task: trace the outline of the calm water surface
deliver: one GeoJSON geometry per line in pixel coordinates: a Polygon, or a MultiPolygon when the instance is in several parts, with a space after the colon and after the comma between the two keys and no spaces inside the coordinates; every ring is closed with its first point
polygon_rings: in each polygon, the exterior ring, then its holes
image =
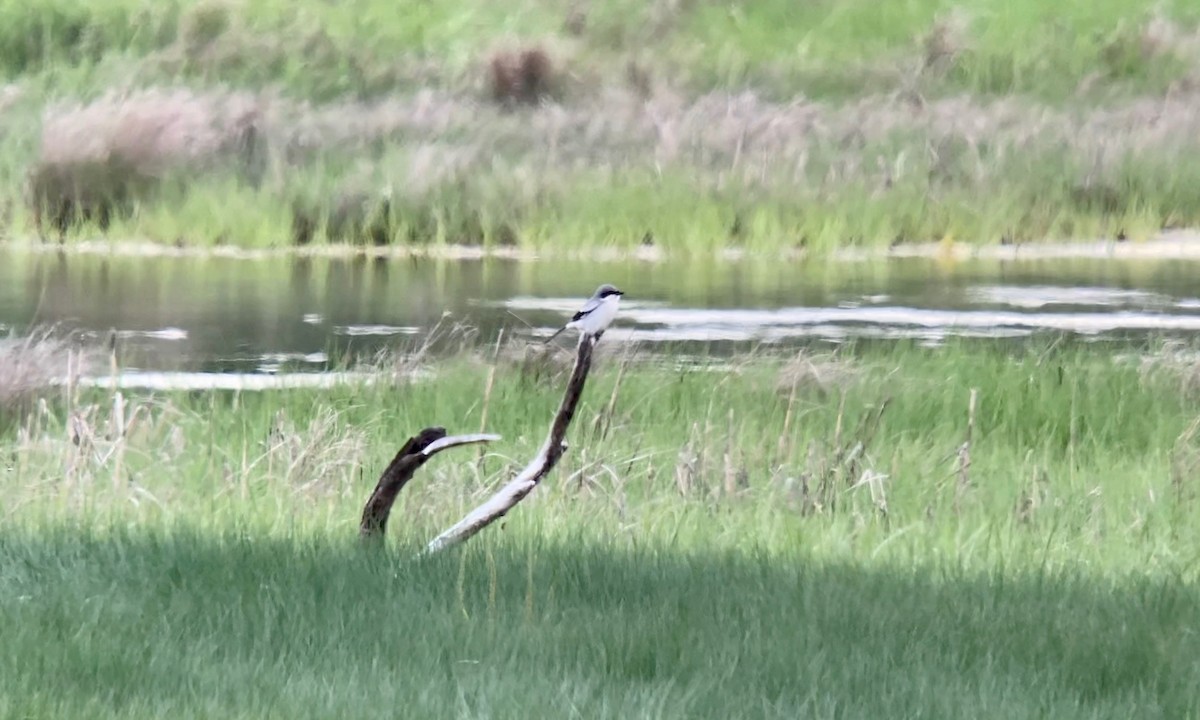
{"type": "Polygon", "coordinates": [[[132,370],[240,373],[319,372],[344,353],[367,353],[421,335],[438,322],[462,321],[478,328],[478,342],[492,342],[501,330],[536,338],[551,333],[600,282],[613,282],[628,292],[617,324],[606,338],[677,350],[721,352],[759,342],[786,344],[839,343],[851,338],[913,338],[935,344],[955,335],[989,338],[1018,338],[1043,333],[1064,333],[1084,341],[1113,341],[1200,333],[1200,262],[1075,260],[979,261],[951,264],[921,258],[864,263],[738,261],[624,262],[314,258],[260,259],[133,257],[39,253],[0,249],[0,330],[18,332],[40,321],[107,335],[117,331],[124,366],[132,370]]]}

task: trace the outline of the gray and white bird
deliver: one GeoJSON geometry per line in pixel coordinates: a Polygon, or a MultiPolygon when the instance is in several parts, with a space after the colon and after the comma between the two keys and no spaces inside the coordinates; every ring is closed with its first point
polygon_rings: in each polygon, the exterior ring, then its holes
{"type": "Polygon", "coordinates": [[[617,314],[620,298],[624,293],[611,284],[601,284],[593,295],[565,326],[554,333],[544,342],[548,343],[565,330],[570,329],[577,329],[584,335],[592,335],[598,341],[617,314]]]}

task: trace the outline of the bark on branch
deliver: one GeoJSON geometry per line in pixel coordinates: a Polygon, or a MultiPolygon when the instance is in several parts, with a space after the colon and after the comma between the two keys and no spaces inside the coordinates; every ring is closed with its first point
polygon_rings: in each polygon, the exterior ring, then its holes
{"type": "MultiPolygon", "coordinates": [[[[591,366],[594,348],[598,338],[590,335],[581,335],[577,348],[576,359],[560,406],[553,419],[547,439],[538,454],[519,474],[484,503],[428,544],[426,554],[433,553],[461,543],[504,515],[529,494],[554,467],[567,449],[565,437],[583,391],[591,366]]],[[[448,448],[497,440],[500,436],[487,434],[447,436],[444,427],[430,427],[424,429],[405,443],[383,472],[364,508],[360,524],[360,537],[365,540],[380,541],[385,537],[387,523],[396,498],[418,469],[435,454],[448,448]]]]}
{"type": "Polygon", "coordinates": [[[449,448],[498,440],[498,435],[480,434],[447,436],[445,428],[428,426],[406,442],[382,473],[373,492],[365,505],[360,523],[360,537],[366,540],[382,540],[385,536],[387,523],[395,500],[399,492],[411,479],[417,470],[435,454],[449,448]]]}
{"type": "Polygon", "coordinates": [[[547,440],[536,457],[512,480],[481,505],[429,543],[425,550],[426,554],[434,553],[465,541],[496,520],[503,516],[532,491],[553,468],[567,448],[565,436],[583,391],[591,365],[593,352],[597,338],[583,333],[578,343],[575,363],[561,404],[552,422],[547,440]]]}

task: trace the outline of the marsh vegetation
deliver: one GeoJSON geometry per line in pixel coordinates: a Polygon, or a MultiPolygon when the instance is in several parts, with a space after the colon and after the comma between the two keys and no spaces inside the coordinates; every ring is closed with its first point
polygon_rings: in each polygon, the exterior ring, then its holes
{"type": "Polygon", "coordinates": [[[598,4],[563,0],[526,0],[503,10],[472,0],[438,6],[360,0],[294,13],[288,4],[177,0],[147,7],[121,0],[13,5],[3,10],[0,62],[14,80],[0,97],[0,175],[8,179],[6,223],[15,236],[142,238],[170,245],[286,246],[332,243],[436,246],[452,244],[567,252],[586,247],[704,252],[722,248],[818,253],[845,246],[879,247],[916,242],[1018,243],[1047,239],[1141,238],[1198,222],[1194,164],[1178,162],[1197,150],[1197,13],[1185,3],[1012,3],[983,0],[877,4],[858,0],[713,4],[670,0],[598,4]]]}
{"type": "Polygon", "coordinates": [[[568,0],[288,3],[281,0],[43,0],[0,7],[0,371],[0,717],[904,717],[1200,717],[1199,627],[1200,317],[1195,262],[1155,259],[962,260],[961,248],[1089,239],[1126,249],[1165,230],[1200,226],[1200,82],[1200,11],[1185,1],[1103,0],[818,1],[568,0]],[[494,493],[536,457],[572,366],[570,352],[539,342],[601,280],[631,291],[600,346],[556,467],[503,519],[453,551],[422,556],[427,541],[494,493]],[[388,520],[363,505],[404,440],[427,428],[500,437],[428,458],[400,492],[388,520]],[[845,263],[845,258],[920,250],[927,258],[845,263]]]}
{"type": "Polygon", "coordinates": [[[416,711],[512,714],[589,708],[604,716],[689,717],[975,713],[985,707],[1025,716],[1120,717],[1135,711],[1176,718],[1196,712],[1195,592],[1195,471],[1200,465],[1196,360],[1184,350],[1118,358],[1052,344],[1011,348],[959,344],[936,350],[903,344],[838,352],[736,357],[721,365],[680,365],[614,348],[599,356],[557,472],[499,526],[445,557],[412,561],[422,543],[491,492],[536,451],[569,364],[521,346],[440,359],[433,376],[318,391],[144,394],[54,387],[4,429],[3,611],[13,631],[0,655],[10,689],[0,701],[13,714],[318,716],[351,708],[365,716],[390,715],[398,703],[416,711]],[[478,453],[438,456],[401,494],[383,553],[356,544],[358,515],[375,477],[403,438],[433,421],[459,433],[487,429],[504,437],[478,453]]]}

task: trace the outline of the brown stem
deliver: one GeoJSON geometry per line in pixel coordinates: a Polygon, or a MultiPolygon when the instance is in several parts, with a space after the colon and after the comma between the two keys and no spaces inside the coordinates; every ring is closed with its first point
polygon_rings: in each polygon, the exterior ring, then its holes
{"type": "Polygon", "coordinates": [[[360,523],[360,537],[366,540],[382,540],[386,532],[386,527],[394,502],[400,491],[411,479],[417,470],[435,454],[447,448],[490,441],[499,438],[494,435],[479,434],[456,436],[447,436],[445,428],[439,427],[428,427],[409,439],[400,449],[381,475],[372,494],[365,505],[360,523]]]}
{"type": "Polygon", "coordinates": [[[433,553],[461,543],[504,515],[532,491],[557,463],[567,448],[565,436],[582,394],[591,365],[596,338],[589,335],[582,335],[578,344],[576,360],[561,404],[552,422],[548,437],[538,454],[515,478],[456,524],[429,543],[425,553],[433,553]]]}

